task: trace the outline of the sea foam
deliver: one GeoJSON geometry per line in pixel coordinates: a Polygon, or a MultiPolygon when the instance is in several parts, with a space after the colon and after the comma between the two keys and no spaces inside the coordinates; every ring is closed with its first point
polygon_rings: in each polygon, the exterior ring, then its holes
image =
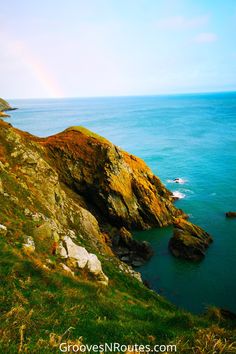
{"type": "Polygon", "coordinates": [[[180,192],[181,191],[175,191],[172,193],[173,197],[180,199],[184,199],[186,195],[185,194],[180,192]]]}

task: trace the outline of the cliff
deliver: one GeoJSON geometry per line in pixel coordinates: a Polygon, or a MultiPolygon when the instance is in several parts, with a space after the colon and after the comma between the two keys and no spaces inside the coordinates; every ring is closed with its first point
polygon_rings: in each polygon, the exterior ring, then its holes
{"type": "Polygon", "coordinates": [[[175,223],[177,219],[186,218],[185,214],[174,206],[172,195],[152,172],[142,160],[121,150],[105,139],[81,127],[73,127],[53,136],[41,139],[18,130],[1,121],[1,140],[2,144],[0,159],[2,167],[7,179],[11,179],[10,188],[14,188],[28,194],[28,198],[23,203],[17,192],[15,196],[19,201],[21,210],[27,209],[30,213],[41,212],[43,217],[48,217],[52,223],[56,223],[57,233],[65,233],[65,229],[83,232],[86,238],[101,239],[106,239],[106,247],[116,251],[122,256],[122,250],[125,246],[125,253],[132,253],[132,257],[129,257],[128,262],[136,262],[151,255],[151,251],[146,244],[141,245],[133,240],[128,230],[137,229],[146,229],[152,227],[161,227],[175,223]]]}
{"type": "Polygon", "coordinates": [[[0,117],[9,117],[9,115],[3,112],[13,110],[16,108],[12,108],[9,103],[1,98],[0,99],[0,117]]]}
{"type": "MultiPolygon", "coordinates": [[[[199,238],[206,237],[205,231],[186,221],[186,215],[174,206],[172,195],[142,160],[120,149],[105,139],[81,127],[72,127],[63,132],[47,138],[39,138],[23,132],[0,120],[0,250],[1,276],[5,285],[0,300],[3,316],[0,345],[4,348],[11,343],[13,349],[35,350],[39,342],[53,352],[62,339],[63,333],[67,333],[74,342],[81,340],[85,342],[117,341],[136,342],[136,332],[141,342],[151,343],[156,339],[166,341],[183,335],[187,338],[191,333],[193,325],[200,330],[204,321],[209,324],[208,320],[197,318],[168,304],[165,300],[145,287],[139,274],[130,266],[140,264],[152,256],[152,250],[146,242],[138,242],[133,239],[130,231],[175,224],[174,238],[180,240],[175,247],[180,248],[182,240],[190,239],[191,249],[185,246],[183,254],[172,251],[177,257],[192,254],[196,238],[199,245],[199,238]],[[180,329],[175,328],[176,318],[180,318],[183,323],[180,329]],[[77,332],[69,333],[67,328],[76,328],[77,332]],[[12,336],[16,331],[18,336],[12,336]]],[[[210,240],[208,238],[201,250],[201,257],[210,240]]]]}

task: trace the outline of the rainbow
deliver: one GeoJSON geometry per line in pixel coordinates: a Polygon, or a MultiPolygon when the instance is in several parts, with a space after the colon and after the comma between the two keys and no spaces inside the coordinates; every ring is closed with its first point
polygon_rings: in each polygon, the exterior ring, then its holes
{"type": "Polygon", "coordinates": [[[33,55],[25,45],[24,43],[20,42],[15,42],[12,48],[15,54],[19,59],[19,53],[22,62],[41,86],[49,97],[56,98],[64,97],[63,91],[57,81],[53,76],[47,69],[40,60],[33,55]]]}

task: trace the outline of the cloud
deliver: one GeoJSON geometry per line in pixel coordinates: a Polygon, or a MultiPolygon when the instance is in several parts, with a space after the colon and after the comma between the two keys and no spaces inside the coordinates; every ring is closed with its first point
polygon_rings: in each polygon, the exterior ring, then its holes
{"type": "Polygon", "coordinates": [[[207,32],[203,33],[199,33],[194,39],[194,42],[199,43],[211,43],[217,41],[218,37],[215,33],[207,32]]]}
{"type": "Polygon", "coordinates": [[[173,30],[182,30],[189,29],[198,28],[208,23],[209,16],[207,15],[197,17],[189,18],[182,16],[175,16],[164,18],[161,19],[156,22],[156,27],[160,29],[173,30]]]}

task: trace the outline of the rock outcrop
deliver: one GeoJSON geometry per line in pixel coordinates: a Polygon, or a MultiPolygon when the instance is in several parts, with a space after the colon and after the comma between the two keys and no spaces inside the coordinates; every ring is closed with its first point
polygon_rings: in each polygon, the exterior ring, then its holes
{"type": "Polygon", "coordinates": [[[153,251],[150,244],[146,241],[139,241],[139,242],[132,238],[132,234],[124,227],[122,227],[119,232],[119,234],[117,234],[112,238],[112,242],[113,248],[115,252],[119,257],[123,261],[130,265],[135,267],[140,266],[152,257],[153,251]]]}
{"type": "Polygon", "coordinates": [[[160,181],[151,171],[142,160],[123,151],[105,139],[100,137],[84,128],[78,127],[72,127],[61,133],[45,139],[38,140],[39,144],[46,149],[60,177],[60,181],[64,183],[80,195],[82,195],[91,206],[92,210],[97,217],[110,223],[117,227],[124,226],[128,229],[144,229],[156,226],[161,227],[172,223],[175,217],[182,214],[181,210],[176,209],[172,202],[171,194],[160,181]]]}
{"type": "Polygon", "coordinates": [[[3,112],[13,110],[16,108],[12,108],[7,101],[3,100],[4,99],[0,98],[0,117],[3,118],[9,117],[9,115],[3,112]]]}
{"type": "Polygon", "coordinates": [[[212,240],[211,236],[206,232],[198,226],[191,223],[186,220],[179,218],[174,223],[174,232],[172,237],[169,242],[169,248],[174,256],[184,258],[190,260],[200,260],[205,256],[205,252],[212,240]]]}
{"type": "MultiPolygon", "coordinates": [[[[120,149],[105,139],[81,127],[72,127],[63,132],[47,138],[39,138],[14,128],[0,119],[0,223],[7,226],[7,239],[12,243],[16,238],[24,250],[31,250],[31,256],[35,257],[40,256],[46,264],[49,255],[57,258],[56,265],[65,271],[69,269],[77,276],[80,270],[91,279],[107,284],[108,280],[103,271],[103,258],[117,256],[129,266],[139,266],[151,257],[152,251],[148,243],[134,240],[130,232],[135,229],[143,230],[153,227],[161,227],[174,224],[177,220],[185,218],[185,214],[174,206],[172,195],[142,160],[120,149]],[[28,235],[27,241],[24,235],[28,235]]],[[[185,222],[185,232],[181,232],[195,241],[196,235],[190,232],[186,235],[186,224],[192,230],[196,230],[194,225],[185,222]]],[[[129,274],[140,280],[139,274],[127,270],[129,274]]],[[[177,228],[175,238],[179,239],[180,227],[177,228]]],[[[198,253],[204,249],[201,242],[198,253]]],[[[186,252],[179,252],[179,256],[185,256],[186,252]]]]}

